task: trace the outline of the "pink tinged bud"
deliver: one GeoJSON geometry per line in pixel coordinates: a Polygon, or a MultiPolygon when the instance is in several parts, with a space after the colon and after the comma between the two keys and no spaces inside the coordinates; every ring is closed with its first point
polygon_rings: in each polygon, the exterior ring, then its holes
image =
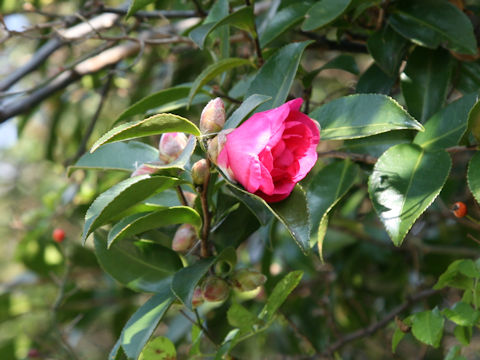
{"type": "Polygon", "coordinates": [[[214,302],[223,301],[227,299],[229,294],[230,289],[228,283],[224,280],[219,277],[213,275],[208,277],[204,282],[202,287],[203,293],[203,298],[207,301],[214,302]]]}
{"type": "Polygon", "coordinates": [[[156,172],[157,170],[157,169],[147,166],[149,165],[143,164],[135,170],[130,176],[131,177],[133,177],[146,174],[151,174],[156,172]]]}
{"type": "Polygon", "coordinates": [[[207,177],[208,179],[210,169],[209,168],[208,163],[206,159],[201,159],[193,164],[191,171],[192,180],[195,185],[203,185],[206,181],[207,177]]]}
{"type": "Polygon", "coordinates": [[[262,285],[266,282],[266,276],[254,270],[242,269],[234,274],[231,279],[235,289],[242,292],[254,290],[258,287],[262,285]]]}
{"type": "Polygon", "coordinates": [[[222,100],[219,97],[210,101],[205,107],[202,112],[200,120],[200,129],[203,134],[215,133],[221,131],[225,123],[225,118],[226,118],[224,105],[222,100]]]}
{"type": "Polygon", "coordinates": [[[194,207],[195,201],[197,197],[197,195],[191,192],[185,191],[184,190],[183,194],[187,202],[187,205],[191,207],[194,207]]]}
{"type": "Polygon", "coordinates": [[[194,290],[194,291],[192,299],[192,307],[195,308],[196,308],[204,303],[203,292],[201,288],[202,287],[196,287],[194,290]]]}
{"type": "Polygon", "coordinates": [[[167,163],[170,163],[175,160],[179,157],[186,146],[188,141],[187,137],[184,133],[174,132],[172,133],[166,133],[162,134],[159,144],[159,158],[167,163]]]}
{"type": "Polygon", "coordinates": [[[217,136],[212,139],[208,142],[208,153],[209,157],[213,163],[217,164],[217,159],[227,140],[227,136],[226,135],[234,130],[235,129],[226,129],[228,130],[223,130],[219,132],[217,136]]]}
{"type": "Polygon", "coordinates": [[[172,250],[179,252],[183,252],[189,250],[195,243],[197,239],[197,235],[195,229],[192,225],[188,224],[182,224],[177,230],[172,241],[172,250]]]}

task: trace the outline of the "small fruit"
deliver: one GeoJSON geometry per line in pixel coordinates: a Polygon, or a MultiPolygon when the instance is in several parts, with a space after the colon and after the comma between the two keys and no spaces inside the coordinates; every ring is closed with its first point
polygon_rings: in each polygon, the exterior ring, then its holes
{"type": "Polygon", "coordinates": [[[52,237],[54,241],[58,243],[62,243],[64,240],[65,236],[65,232],[63,229],[59,228],[55,228],[52,234],[52,237]]]}
{"type": "Polygon", "coordinates": [[[192,299],[192,306],[193,308],[197,308],[199,306],[204,303],[203,292],[201,288],[202,287],[196,287],[194,290],[194,291],[192,299]]]}
{"type": "Polygon", "coordinates": [[[229,294],[230,289],[228,283],[224,280],[217,276],[211,276],[207,277],[202,287],[203,294],[203,298],[207,301],[214,302],[222,301],[226,300],[229,294]]]}
{"type": "Polygon", "coordinates": [[[255,270],[242,269],[235,272],[231,278],[231,280],[235,289],[242,292],[249,291],[253,290],[260,286],[264,284],[266,280],[266,276],[255,270]]]}
{"type": "Polygon", "coordinates": [[[182,224],[177,230],[172,241],[172,248],[174,251],[181,252],[189,250],[195,243],[197,239],[197,234],[195,229],[192,225],[188,224],[182,224]]]}
{"type": "Polygon", "coordinates": [[[27,356],[29,358],[39,358],[40,356],[40,354],[38,350],[34,348],[30,349],[29,350],[27,356]]]}
{"type": "Polygon", "coordinates": [[[457,218],[461,218],[465,216],[467,213],[467,207],[465,204],[465,203],[459,201],[459,202],[454,203],[454,204],[451,209],[453,213],[457,218]]]}

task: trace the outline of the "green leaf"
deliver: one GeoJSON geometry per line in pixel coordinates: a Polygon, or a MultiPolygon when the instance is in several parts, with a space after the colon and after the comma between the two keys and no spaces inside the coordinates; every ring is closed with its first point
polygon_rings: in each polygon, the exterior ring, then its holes
{"type": "Polygon", "coordinates": [[[192,299],[195,288],[199,283],[211,267],[218,261],[222,260],[231,263],[235,266],[236,258],[235,249],[232,247],[228,247],[221,252],[217,257],[212,257],[205,259],[201,259],[192,265],[183,268],[174,275],[171,288],[176,297],[189,309],[192,310],[192,299]]]}
{"type": "Polygon", "coordinates": [[[303,1],[301,2],[297,2],[283,8],[275,14],[271,21],[268,22],[265,29],[260,34],[260,44],[262,48],[266,47],[268,45],[274,40],[286,31],[304,19],[305,15],[311,4],[308,2],[303,1]]]}
{"type": "Polygon", "coordinates": [[[468,171],[467,175],[468,185],[476,201],[480,204],[480,152],[476,152],[474,156],[471,159],[468,166],[468,171]]]}
{"type": "Polygon", "coordinates": [[[145,7],[151,3],[155,2],[155,0],[132,0],[132,1],[129,7],[126,17],[127,19],[131,16],[136,12],[142,8],[145,7]]]}
{"type": "Polygon", "coordinates": [[[201,135],[200,131],[195,124],[184,118],[173,114],[158,114],[142,120],[141,121],[125,123],[118,126],[109,131],[94,143],[90,151],[92,153],[104,144],[125,140],[171,132],[183,132],[197,136],[201,135]]]}
{"type": "Polygon", "coordinates": [[[201,227],[202,220],[197,211],[187,206],[178,206],[159,210],[154,212],[133,214],[124,218],[114,225],[108,234],[108,247],[110,248],[114,241],[126,237],[130,237],[155,228],[176,224],[187,223],[194,225],[197,229],[201,227]]]}
{"type": "Polygon", "coordinates": [[[230,325],[238,328],[242,330],[251,330],[258,320],[258,318],[243,306],[237,303],[233,303],[229,309],[227,313],[227,319],[230,325]]]}
{"type": "Polygon", "coordinates": [[[359,69],[354,57],[350,55],[341,54],[324,65],[318,69],[310,72],[303,77],[302,81],[305,88],[310,88],[315,77],[322,71],[328,69],[338,69],[346,71],[356,75],[360,74],[359,73],[359,69]]]}
{"type": "Polygon", "coordinates": [[[460,345],[455,345],[451,347],[444,359],[445,360],[467,360],[465,357],[461,356],[461,351],[462,349],[460,345]]]}
{"type": "Polygon", "coordinates": [[[138,359],[142,350],[154,331],[158,324],[164,316],[176,297],[172,295],[168,282],[165,287],[157,294],[153,296],[139,308],[137,310],[129,319],[122,330],[119,340],[124,351],[127,356],[132,359],[138,359]]]}
{"type": "Polygon", "coordinates": [[[257,94],[254,94],[245,99],[239,107],[229,118],[226,122],[223,128],[224,129],[236,128],[239,125],[248,117],[249,117],[256,108],[272,98],[269,96],[257,94]]]}
{"type": "Polygon", "coordinates": [[[283,47],[270,57],[260,69],[250,85],[245,96],[247,98],[254,94],[270,95],[273,99],[265,103],[256,110],[257,112],[266,110],[277,107],[283,104],[286,100],[297,71],[303,51],[313,41],[305,41],[290,44],[283,47]]]}
{"type": "Polygon", "coordinates": [[[260,210],[263,206],[270,210],[273,215],[285,226],[292,237],[303,252],[306,253],[309,248],[310,220],[305,191],[297,184],[292,192],[286,199],[279,202],[270,204],[254,194],[250,193],[230,182],[227,182],[232,189],[232,193],[244,202],[260,220],[263,224],[266,218],[260,210]],[[250,197],[254,201],[250,202],[238,196],[237,191],[250,197]]]}
{"type": "Polygon", "coordinates": [[[403,332],[397,327],[394,332],[392,339],[392,353],[395,353],[399,343],[403,339],[406,334],[403,332]]]}
{"type": "Polygon", "coordinates": [[[423,127],[414,119],[394,100],[387,96],[376,94],[357,94],[334,100],[316,109],[310,113],[310,117],[318,121],[321,126],[321,136],[322,140],[338,140],[359,138],[377,134],[393,130],[406,129],[411,129],[423,131],[423,127]]]}
{"type": "Polygon", "coordinates": [[[477,47],[473,27],[471,22],[467,16],[455,6],[447,1],[431,0],[411,0],[407,1],[402,1],[398,7],[390,17],[389,22],[396,31],[413,42],[423,46],[435,48],[441,43],[446,41],[449,49],[460,53],[473,55],[477,53],[477,47]]]}
{"type": "Polygon", "coordinates": [[[409,57],[406,68],[401,78],[401,87],[409,112],[422,123],[428,119],[442,107],[446,97],[452,66],[451,58],[448,52],[442,48],[435,51],[419,47],[417,47],[409,57]]]}
{"type": "MultiPolygon", "coordinates": [[[[316,236],[311,239],[310,247],[317,243],[320,250],[322,247],[323,239],[325,234],[318,231],[321,223],[325,220],[328,213],[335,205],[347,192],[356,180],[359,172],[359,166],[350,161],[346,160],[331,163],[320,170],[311,181],[307,193],[308,204],[311,216],[312,236],[317,232],[316,236]]],[[[322,251],[319,256],[323,259],[322,251]]]]}
{"type": "Polygon", "coordinates": [[[140,164],[156,161],[159,159],[159,154],[157,149],[144,143],[133,141],[129,142],[113,143],[104,145],[94,153],[86,153],[73,165],[68,168],[67,172],[69,176],[74,171],[79,169],[119,170],[133,172],[140,164]]]}
{"type": "Polygon", "coordinates": [[[150,341],[143,350],[141,354],[142,356],[142,360],[171,360],[176,359],[177,354],[176,351],[175,346],[172,341],[165,337],[157,337],[150,341]]]}
{"type": "Polygon", "coordinates": [[[217,22],[210,22],[199,26],[190,32],[189,37],[202,49],[204,48],[206,39],[210,33],[216,29],[221,26],[227,25],[231,25],[247,31],[254,34],[255,25],[254,24],[254,17],[253,13],[252,8],[248,6],[249,7],[244,7],[229,15],[217,22]]]}
{"type": "Polygon", "coordinates": [[[448,176],[451,166],[451,159],[446,151],[428,152],[415,144],[402,144],[391,147],[379,158],[369,179],[369,193],[374,207],[379,217],[395,245],[399,246],[414,223],[439,194],[448,176]]]}
{"type": "Polygon", "coordinates": [[[480,143],[480,102],[477,97],[477,101],[470,111],[469,115],[468,116],[468,129],[472,134],[478,143],[480,143]]]}
{"type": "Polygon", "coordinates": [[[272,218],[272,214],[271,209],[267,206],[261,201],[256,198],[252,197],[251,194],[231,185],[229,189],[233,195],[243,203],[256,217],[262,225],[266,225],[272,218]]]}
{"type": "Polygon", "coordinates": [[[397,80],[397,75],[389,75],[380,68],[376,63],[372,63],[372,64],[360,77],[357,83],[356,89],[356,93],[373,94],[380,94],[389,95],[393,86],[394,86],[397,80]]]}
{"type": "Polygon", "coordinates": [[[343,14],[346,10],[351,2],[351,0],[319,0],[309,9],[306,15],[306,19],[302,26],[302,31],[310,31],[315,30],[329,24],[343,14]]]}
{"type": "Polygon", "coordinates": [[[95,252],[99,263],[104,271],[111,275],[114,279],[136,291],[145,292],[161,293],[168,287],[171,280],[171,276],[182,267],[181,261],[177,254],[172,250],[161,245],[150,241],[127,241],[117,242],[107,249],[107,238],[104,232],[97,231],[94,236],[95,252]]]}
{"type": "Polygon", "coordinates": [[[470,62],[463,61],[457,63],[457,68],[455,73],[456,79],[456,87],[461,93],[465,94],[469,94],[480,90],[480,61],[470,62]]]}
{"type": "Polygon", "coordinates": [[[121,339],[119,338],[114,345],[110,352],[108,356],[108,360],[121,360],[126,359],[126,356],[121,349],[121,339]]]}
{"type": "Polygon", "coordinates": [[[273,317],[277,311],[287,298],[290,293],[296,288],[303,276],[303,272],[298,270],[297,271],[293,271],[288,274],[281,280],[275,286],[259,316],[259,318],[263,319],[267,322],[273,319],[273,317]]]}
{"type": "Polygon", "coordinates": [[[433,310],[431,311],[425,311],[417,313],[413,316],[412,333],[418,340],[428,345],[435,347],[435,348],[439,346],[443,334],[444,320],[437,308],[433,310]]]}
{"type": "Polygon", "coordinates": [[[458,325],[463,326],[474,326],[477,322],[480,317],[480,312],[472,308],[472,306],[464,302],[459,301],[450,309],[444,309],[443,314],[451,321],[458,325]]]}
{"type": "MultiPolygon", "coordinates": [[[[469,345],[472,337],[472,333],[473,333],[472,327],[456,326],[454,330],[454,335],[455,337],[462,345],[467,346],[469,345]]],[[[453,359],[456,360],[467,360],[463,357],[457,357],[453,359]]]]}
{"type": "Polygon", "coordinates": [[[82,237],[84,242],[89,234],[99,227],[107,223],[119,213],[156,193],[171,187],[180,183],[180,180],[172,177],[143,175],[127,179],[117,184],[97,197],[87,211],[85,218],[84,230],[82,237]]]}
{"type": "Polygon", "coordinates": [[[186,165],[188,164],[194,152],[197,142],[196,137],[190,136],[184,149],[178,158],[171,162],[166,164],[158,164],[154,162],[145,164],[147,167],[158,170],[158,171],[163,170],[185,170],[186,165]]]}
{"type": "MultiPolygon", "coordinates": [[[[167,112],[175,110],[185,106],[188,104],[188,97],[190,90],[190,86],[178,86],[172,88],[161,90],[146,97],[133,104],[121,113],[115,122],[115,124],[129,117],[140,114],[145,114],[148,110],[155,109],[160,112],[167,112]]],[[[202,103],[207,101],[210,97],[205,94],[198,94],[191,103],[202,103]]]]}
{"type": "Polygon", "coordinates": [[[202,71],[200,75],[196,78],[190,90],[188,100],[189,105],[193,99],[195,95],[199,90],[203,86],[211,80],[224,72],[236,67],[247,65],[253,67],[255,66],[247,59],[237,58],[226,58],[218,61],[212,64],[202,71]]]}
{"type": "Polygon", "coordinates": [[[472,289],[474,283],[473,279],[477,279],[480,278],[480,272],[477,268],[474,261],[467,259],[460,259],[462,260],[457,260],[450,264],[447,269],[439,278],[437,282],[434,287],[434,289],[441,289],[447,286],[465,290],[472,289]]]}
{"type": "Polygon", "coordinates": [[[432,116],[424,125],[425,131],[416,135],[414,142],[427,150],[436,150],[443,149],[457,145],[467,129],[467,121],[469,113],[476,100],[476,95],[467,95],[450,104],[432,116]]]}
{"type": "Polygon", "coordinates": [[[367,43],[368,50],[380,68],[386,73],[392,76],[398,74],[399,69],[408,44],[404,37],[403,37],[396,32],[389,26],[385,26],[385,27],[375,32],[368,38],[367,43]]]}

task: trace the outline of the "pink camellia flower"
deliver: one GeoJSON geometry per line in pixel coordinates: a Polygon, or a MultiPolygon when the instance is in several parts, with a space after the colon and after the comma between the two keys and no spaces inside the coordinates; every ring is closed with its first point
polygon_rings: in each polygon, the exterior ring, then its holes
{"type": "Polygon", "coordinates": [[[316,148],[320,139],[320,131],[315,121],[299,111],[303,101],[300,97],[284,104],[277,108],[255,114],[233,131],[226,135],[227,139],[217,158],[217,164],[226,174],[243,185],[246,190],[259,196],[268,202],[277,202],[286,198],[292,191],[296,183],[303,179],[314,165],[317,159],[316,148]]]}

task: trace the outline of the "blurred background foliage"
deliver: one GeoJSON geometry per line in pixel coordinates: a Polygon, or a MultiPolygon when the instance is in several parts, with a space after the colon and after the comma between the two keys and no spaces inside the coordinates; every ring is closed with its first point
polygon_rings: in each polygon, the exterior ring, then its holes
{"type": "MultiPolygon", "coordinates": [[[[122,111],[135,102],[156,91],[194,81],[198,75],[218,55],[212,50],[200,51],[187,41],[163,46],[146,46],[138,56],[131,56],[98,72],[87,75],[44,100],[41,104],[0,124],[0,358],[5,359],[105,359],[128,318],[148,297],[120,286],[101,270],[92,251],[92,243],[82,246],[80,237],[85,211],[96,196],[123,178],[123,174],[77,171],[67,178],[66,167],[79,157],[92,142],[109,129],[122,111]],[[60,244],[52,240],[52,230],[62,228],[67,235],[60,244]],[[86,131],[94,123],[92,133],[86,131]]],[[[325,264],[316,256],[305,257],[279,224],[255,232],[239,249],[239,257],[268,275],[267,290],[288,271],[300,269],[305,272],[302,282],[282,308],[279,320],[273,327],[238,346],[235,359],[287,359],[308,358],[347,334],[375,323],[404,301],[406,294],[432,287],[453,259],[478,257],[478,225],[452,216],[449,207],[454,201],[464,201],[473,217],[480,218],[480,212],[466,185],[465,176],[469,152],[453,153],[453,170],[444,189],[425,217],[418,220],[402,247],[394,247],[372,209],[365,184],[370,166],[362,163],[361,179],[335,207],[323,247],[325,264]]],[[[311,109],[338,97],[356,92],[384,92],[404,102],[397,75],[390,76],[377,67],[367,49],[366,41],[390,1],[355,0],[357,16],[350,14],[311,36],[317,41],[304,55],[290,95],[308,97],[311,109]],[[303,75],[334,60],[338,62],[321,71],[308,85],[303,75]]],[[[1,20],[12,31],[0,45],[0,80],[24,64],[47,42],[57,24],[35,25],[58,21],[60,28],[68,15],[98,9],[102,6],[120,8],[122,1],[0,0],[1,20]],[[19,35],[23,27],[32,27],[31,31],[19,35]]],[[[45,84],[50,78],[81,59],[108,45],[110,41],[93,37],[69,44],[56,51],[32,73],[1,94],[0,107],[45,84]]],[[[392,359],[390,344],[395,327],[391,324],[385,329],[345,345],[341,352],[341,359],[392,359]]],[[[441,347],[435,348],[420,344],[409,334],[398,347],[395,359],[440,359],[457,343],[452,328],[447,326],[441,347]]],[[[192,344],[190,323],[174,308],[155,333],[168,336],[176,345],[179,358],[186,358],[192,344]]],[[[480,88],[480,63],[451,56],[444,50],[454,64],[456,84],[452,86],[447,101],[480,88]]],[[[403,141],[401,133],[348,141],[322,143],[320,152],[344,147],[348,150],[378,156],[391,145],[403,141]]],[[[221,94],[227,101],[238,98],[246,77],[232,71],[209,89],[211,96],[221,94]]],[[[152,29],[178,20],[131,18],[101,33],[105,36],[120,36],[133,29],[152,29]]],[[[166,10],[194,11],[211,8],[213,1],[157,0],[143,10],[166,10]]],[[[226,304],[206,314],[208,327],[215,338],[221,340],[227,331],[226,304]]],[[[452,304],[460,299],[457,290],[448,291],[413,305],[409,312],[452,304]]],[[[240,56],[253,56],[253,46],[241,31],[235,31],[234,52],[240,56]]],[[[281,35],[263,54],[267,57],[271,49],[302,37],[298,27],[281,35]]],[[[204,100],[188,110],[182,105],[171,111],[197,123],[204,100]]],[[[479,341],[476,333],[469,345],[463,348],[463,355],[470,359],[479,358],[479,341]]],[[[241,230],[249,231],[243,224],[256,221],[244,206],[237,210],[241,230]]],[[[253,311],[261,309],[261,292],[244,303],[253,311]]],[[[477,16],[480,6],[476,1],[456,1],[477,16]]],[[[271,1],[281,11],[298,1],[271,1]]],[[[257,24],[262,24],[270,5],[257,15],[257,24]]],[[[328,163],[328,159],[320,159],[317,170],[328,163]]],[[[230,1],[232,7],[242,5],[243,1],[230,1]]],[[[202,345],[207,353],[209,344],[202,345]]],[[[150,139],[152,145],[159,139],[150,139]]]]}

